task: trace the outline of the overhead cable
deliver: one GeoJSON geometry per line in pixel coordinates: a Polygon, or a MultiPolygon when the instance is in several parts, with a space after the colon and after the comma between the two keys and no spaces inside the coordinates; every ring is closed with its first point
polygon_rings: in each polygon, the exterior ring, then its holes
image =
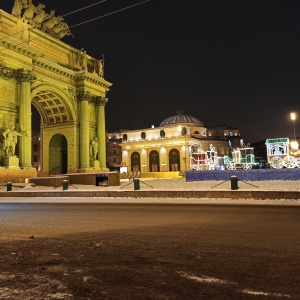
{"type": "Polygon", "coordinates": [[[129,6],[126,7],[112,12],[95,18],[79,23],[71,26],[68,27],[71,28],[90,22],[91,22],[98,19],[114,14],[128,9],[145,3],[150,1],[152,0],[147,0],[140,2],[136,4],[129,6]]]}
{"type": "Polygon", "coordinates": [[[106,0],[103,0],[99,1],[93,4],[89,5],[77,10],[73,11],[62,16],[63,17],[64,17],[77,12],[88,8],[92,6],[94,6],[101,3],[108,1],[106,0]]]}
{"type": "MultiPolygon", "coordinates": [[[[68,27],[70,28],[78,26],[95,20],[111,15],[128,9],[145,3],[150,1],[152,0],[146,0],[133,5],[131,5],[126,7],[112,12],[86,21],[70,26],[68,27]]],[[[94,4],[87,6],[75,11],[69,13],[64,15],[65,16],[87,8],[94,5],[101,3],[108,0],[103,0],[94,4]]],[[[24,32],[26,29],[24,30],[22,30],[13,34],[7,35],[10,37],[16,34],[24,32]]],[[[42,39],[41,38],[43,37],[39,37],[35,38],[30,38],[29,41],[42,39]]],[[[7,48],[3,46],[1,50],[0,48],[0,52],[4,51],[7,48]]],[[[16,45],[17,46],[23,44],[27,44],[27,42],[22,42],[16,45]]],[[[2,37],[0,40],[4,39],[7,37],[2,37]]]]}

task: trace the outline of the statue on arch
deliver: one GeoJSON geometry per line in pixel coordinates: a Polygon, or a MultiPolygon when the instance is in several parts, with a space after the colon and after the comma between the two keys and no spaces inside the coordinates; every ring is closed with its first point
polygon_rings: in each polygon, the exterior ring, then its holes
{"type": "Polygon", "coordinates": [[[17,142],[17,137],[20,136],[24,136],[24,133],[20,133],[15,130],[15,126],[13,125],[12,125],[4,131],[3,134],[4,139],[3,144],[3,149],[5,152],[6,156],[14,156],[15,154],[15,150],[17,142]],[[8,154],[12,153],[11,154],[11,155],[8,154]]]}
{"type": "Polygon", "coordinates": [[[25,22],[29,23],[31,26],[33,18],[35,13],[37,9],[38,8],[34,6],[32,2],[32,0],[28,0],[28,3],[24,6],[25,8],[25,10],[22,17],[23,18],[25,22]]]}
{"type": "Polygon", "coordinates": [[[94,140],[91,141],[90,155],[92,159],[93,160],[97,160],[97,157],[99,149],[99,145],[97,137],[95,137],[94,140]]]}
{"type": "Polygon", "coordinates": [[[81,50],[79,54],[78,60],[78,64],[79,64],[81,70],[87,70],[87,55],[86,50],[83,49],[85,48],[81,48],[81,50]]]}
{"type": "Polygon", "coordinates": [[[104,76],[104,65],[105,59],[104,61],[104,56],[102,53],[102,60],[101,58],[98,62],[99,65],[98,70],[98,75],[103,78],[104,76]]]}
{"type": "Polygon", "coordinates": [[[39,3],[36,9],[36,15],[33,17],[32,22],[32,26],[36,27],[36,28],[40,29],[41,27],[42,22],[43,22],[51,17],[51,15],[47,14],[44,9],[46,5],[40,4],[39,3]]]}
{"type": "Polygon", "coordinates": [[[25,6],[26,4],[27,6],[27,1],[25,2],[21,0],[15,0],[14,5],[12,11],[12,15],[18,18],[21,18],[22,10],[25,6]]]}

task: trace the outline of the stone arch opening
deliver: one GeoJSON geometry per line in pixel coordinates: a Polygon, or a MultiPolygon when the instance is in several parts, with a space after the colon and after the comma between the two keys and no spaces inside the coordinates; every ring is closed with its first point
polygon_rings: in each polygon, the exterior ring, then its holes
{"type": "Polygon", "coordinates": [[[51,175],[64,173],[68,173],[70,167],[72,170],[76,169],[74,162],[74,157],[76,160],[76,151],[74,148],[76,144],[72,142],[76,139],[76,107],[75,96],[69,92],[65,92],[66,88],[63,86],[55,86],[47,84],[43,84],[36,87],[32,90],[32,98],[31,102],[32,106],[32,120],[33,130],[39,131],[39,138],[40,136],[39,146],[34,146],[38,152],[32,150],[32,163],[40,172],[40,174],[51,175]],[[52,155],[55,155],[55,159],[52,161],[52,155]],[[58,136],[63,136],[64,138],[59,139],[58,136]],[[34,162],[38,158],[38,163],[34,162]],[[60,167],[58,162],[62,163],[60,167]],[[34,126],[34,124],[38,124],[38,126],[34,126]]]}
{"type": "Polygon", "coordinates": [[[68,152],[68,147],[67,140],[65,136],[61,134],[55,134],[51,139],[49,145],[49,175],[66,174],[68,170],[67,162],[68,160],[67,154],[68,152]]]}
{"type": "Polygon", "coordinates": [[[41,120],[41,116],[39,112],[33,103],[31,105],[31,112],[32,124],[32,128],[34,129],[38,129],[40,128],[41,120]]]}
{"type": "Polygon", "coordinates": [[[75,115],[74,104],[70,104],[70,96],[64,93],[61,89],[51,86],[42,85],[35,89],[34,89],[33,93],[32,103],[38,111],[41,117],[41,123],[44,125],[53,125],[59,123],[69,122],[75,120],[75,115]]]}

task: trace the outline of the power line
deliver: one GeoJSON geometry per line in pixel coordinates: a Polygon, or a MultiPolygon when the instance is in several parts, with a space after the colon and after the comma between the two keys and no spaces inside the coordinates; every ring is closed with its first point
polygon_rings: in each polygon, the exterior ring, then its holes
{"type": "Polygon", "coordinates": [[[90,22],[91,22],[98,19],[114,14],[128,9],[145,3],[150,1],[152,0],[147,0],[140,2],[136,4],[129,6],[126,7],[112,12],[95,18],[79,23],[71,26],[68,27],[71,28],[90,22]]]}
{"type": "MultiPolygon", "coordinates": [[[[99,1],[95,3],[84,7],[70,12],[60,17],[64,17],[77,12],[88,8],[99,4],[108,1],[106,0],[102,0],[100,1],[99,1]]],[[[9,36],[13,36],[17,34],[21,33],[27,30],[28,29],[24,29],[24,30],[19,31],[9,35],[9,36]]],[[[5,38],[5,37],[1,38],[0,37],[0,41],[5,38]]]]}
{"type": "Polygon", "coordinates": [[[88,8],[96,5],[107,1],[108,0],[103,0],[99,1],[93,4],[89,5],[77,10],[73,11],[62,16],[60,17],[64,17],[77,12],[88,8]]]}
{"type": "MultiPolygon", "coordinates": [[[[84,22],[79,23],[72,26],[69,26],[69,28],[78,26],[95,20],[98,19],[123,11],[128,9],[145,3],[150,1],[152,0],[146,0],[130,6],[128,6],[126,7],[98,17],[93,19],[88,20],[84,22]]],[[[87,8],[101,3],[106,1],[108,0],[103,0],[101,1],[100,1],[91,5],[87,6],[64,15],[65,16],[76,12],[87,8]]],[[[27,29],[23,30],[22,30],[13,34],[7,35],[10,37],[16,34],[21,33],[27,30],[27,29]]],[[[42,38],[43,37],[39,37],[37,38],[30,38],[28,42],[33,40],[37,40],[42,38]]],[[[2,47],[2,49],[0,49],[0,52],[6,50],[6,47],[2,47]]],[[[17,45],[27,44],[27,42],[22,42],[16,45],[19,46],[17,45]]],[[[7,37],[2,37],[0,40],[4,39],[7,37]]]]}

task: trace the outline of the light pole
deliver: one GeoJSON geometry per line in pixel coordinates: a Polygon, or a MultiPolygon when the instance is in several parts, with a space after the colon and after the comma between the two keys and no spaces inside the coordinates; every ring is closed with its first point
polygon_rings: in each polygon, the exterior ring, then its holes
{"type": "Polygon", "coordinates": [[[296,140],[296,135],[295,124],[297,117],[296,113],[295,112],[291,112],[290,115],[290,119],[292,120],[293,124],[294,136],[294,140],[291,144],[292,149],[298,149],[298,144],[296,140]]]}
{"type": "Polygon", "coordinates": [[[184,159],[185,167],[185,173],[187,170],[187,140],[188,134],[187,129],[186,127],[178,126],[178,131],[182,134],[180,135],[184,136],[184,144],[185,150],[184,148],[185,153],[185,157],[182,159],[184,159]]]}

